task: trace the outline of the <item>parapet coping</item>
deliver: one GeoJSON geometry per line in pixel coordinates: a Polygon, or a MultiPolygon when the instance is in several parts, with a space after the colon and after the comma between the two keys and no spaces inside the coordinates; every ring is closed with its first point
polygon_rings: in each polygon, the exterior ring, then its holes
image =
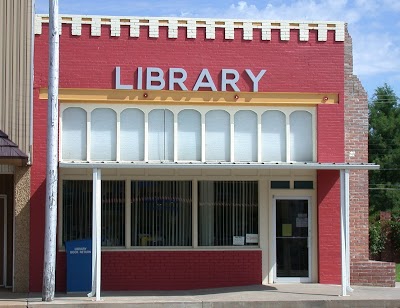
{"type": "MultiPolygon", "coordinates": [[[[121,26],[129,26],[129,37],[139,37],[141,27],[149,27],[148,34],[150,38],[159,38],[159,27],[168,27],[168,38],[178,38],[178,28],[186,28],[186,38],[191,39],[196,39],[198,28],[205,28],[206,39],[214,40],[216,27],[224,29],[224,38],[227,40],[235,40],[235,29],[242,29],[242,39],[250,41],[253,40],[253,34],[255,29],[261,29],[261,40],[271,41],[271,30],[280,30],[280,40],[285,41],[290,41],[290,30],[299,30],[299,41],[309,41],[309,30],[316,30],[318,34],[318,41],[327,41],[327,37],[328,31],[335,31],[335,41],[344,41],[345,37],[345,23],[338,21],[287,21],[223,19],[166,17],[135,17],[113,16],[79,15],[59,15],[60,34],[61,34],[61,24],[71,24],[71,35],[80,37],[83,24],[90,25],[91,29],[91,36],[101,36],[101,26],[105,25],[110,27],[110,35],[116,37],[120,36],[121,30],[121,26]]],[[[35,34],[42,34],[42,25],[49,22],[49,16],[45,14],[35,14],[35,34]]]]}

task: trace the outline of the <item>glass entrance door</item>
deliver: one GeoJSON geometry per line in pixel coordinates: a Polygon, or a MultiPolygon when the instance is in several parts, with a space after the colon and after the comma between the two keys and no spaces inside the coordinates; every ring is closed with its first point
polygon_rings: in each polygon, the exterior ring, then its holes
{"type": "Polygon", "coordinates": [[[276,281],[294,281],[305,282],[310,281],[310,257],[311,253],[309,236],[310,234],[310,212],[308,199],[283,199],[275,199],[275,223],[276,227],[275,231],[276,239],[275,245],[276,257],[276,266],[275,275],[276,281]]]}

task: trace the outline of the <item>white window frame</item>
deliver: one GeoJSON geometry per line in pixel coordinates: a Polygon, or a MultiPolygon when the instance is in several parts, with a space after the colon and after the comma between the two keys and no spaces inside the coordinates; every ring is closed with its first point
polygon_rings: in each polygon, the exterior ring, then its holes
{"type": "MultiPolygon", "coordinates": [[[[316,162],[316,150],[317,146],[316,133],[316,129],[317,125],[316,120],[316,107],[306,107],[300,106],[296,107],[274,106],[217,106],[207,105],[203,106],[181,105],[166,105],[161,108],[170,110],[174,116],[174,153],[173,162],[185,162],[178,159],[177,151],[178,133],[176,126],[178,113],[186,109],[192,109],[198,111],[201,115],[201,162],[205,162],[205,133],[206,129],[205,124],[205,117],[206,113],[212,110],[223,110],[229,113],[231,121],[231,132],[230,141],[231,157],[230,162],[235,162],[234,157],[234,125],[233,120],[236,112],[245,110],[254,111],[257,115],[258,123],[257,134],[258,132],[257,140],[258,156],[256,162],[262,162],[261,143],[261,116],[266,111],[280,111],[284,113],[286,118],[286,162],[292,162],[290,154],[290,114],[295,111],[306,111],[310,113],[312,117],[312,135],[313,147],[312,151],[313,155],[313,162],[316,162]]],[[[119,127],[120,129],[120,115],[122,111],[128,108],[136,108],[144,112],[145,120],[144,139],[145,137],[144,152],[144,162],[149,162],[148,143],[148,114],[155,109],[160,109],[160,105],[140,105],[116,104],[108,107],[116,112],[117,116],[117,134],[116,161],[120,162],[119,152],[120,136],[119,127]]],[[[62,103],[60,106],[60,122],[62,125],[62,115],[64,110],[71,107],[78,107],[84,109],[87,114],[87,160],[91,162],[90,154],[91,144],[91,113],[94,109],[106,107],[102,104],[89,103],[83,104],[62,103]]],[[[60,154],[59,161],[69,161],[62,158],[62,134],[60,134],[59,143],[60,154]]]]}
{"type": "MultiPolygon", "coordinates": [[[[260,209],[261,205],[259,198],[258,202],[258,229],[259,241],[258,245],[230,246],[198,246],[198,239],[198,181],[258,181],[258,199],[260,196],[260,177],[246,177],[245,179],[236,177],[216,176],[175,176],[171,177],[165,176],[117,176],[103,175],[109,170],[103,169],[102,181],[125,181],[125,187],[130,186],[131,181],[143,180],[154,181],[192,181],[192,246],[132,246],[130,241],[131,223],[130,216],[127,216],[132,210],[128,197],[125,201],[125,246],[102,246],[101,250],[124,251],[133,249],[146,251],[153,250],[194,250],[260,250],[260,209]]],[[[58,233],[58,248],[64,251],[63,238],[63,181],[68,180],[92,180],[91,176],[88,176],[86,172],[83,172],[79,175],[61,174],[59,181],[59,203],[58,210],[59,214],[58,233]]],[[[129,190],[125,190],[126,197],[129,190]]]]}

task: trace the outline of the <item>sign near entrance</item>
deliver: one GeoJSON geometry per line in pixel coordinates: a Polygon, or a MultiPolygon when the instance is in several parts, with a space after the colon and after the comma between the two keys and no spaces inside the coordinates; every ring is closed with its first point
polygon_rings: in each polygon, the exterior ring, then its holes
{"type": "Polygon", "coordinates": [[[258,244],[258,234],[246,234],[246,243],[257,244],[258,244]]]}
{"type": "Polygon", "coordinates": [[[233,236],[233,245],[238,246],[243,246],[244,244],[244,237],[242,236],[233,236]]]}
{"type": "MultiPolygon", "coordinates": [[[[165,90],[166,86],[170,90],[175,90],[176,88],[180,88],[180,90],[187,91],[188,89],[185,83],[188,75],[184,68],[169,68],[167,82],[163,69],[156,67],[147,67],[144,75],[143,72],[143,67],[137,67],[137,80],[136,84],[121,84],[121,67],[115,67],[115,88],[118,89],[132,90],[134,87],[138,90],[165,90]],[[147,83],[143,84],[143,74],[147,83]],[[168,87],[166,84],[168,81],[168,87]]],[[[220,75],[219,73],[221,88],[217,89],[216,84],[207,68],[203,68],[200,72],[194,85],[191,91],[197,91],[200,89],[204,89],[214,91],[225,91],[229,88],[237,92],[241,92],[236,83],[240,80],[240,75],[238,71],[234,69],[222,69],[220,75]]],[[[267,71],[264,69],[254,73],[251,69],[245,69],[244,71],[250,79],[252,83],[252,92],[258,92],[258,86],[261,79],[267,71]]]]}
{"type": "Polygon", "coordinates": [[[308,226],[308,219],[307,214],[299,213],[296,219],[296,227],[305,228],[309,227],[308,226]]]}

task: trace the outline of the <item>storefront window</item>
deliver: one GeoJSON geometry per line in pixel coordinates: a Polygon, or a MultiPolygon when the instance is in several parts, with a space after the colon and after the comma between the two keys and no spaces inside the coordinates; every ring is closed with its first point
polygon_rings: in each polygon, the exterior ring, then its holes
{"type": "Polygon", "coordinates": [[[208,108],[203,106],[199,111],[186,106],[170,106],[170,109],[155,109],[148,107],[133,108],[118,106],[115,110],[110,108],[98,108],[93,110],[87,120],[85,110],[77,107],[68,107],[63,111],[61,160],[127,162],[233,162],[314,162],[316,143],[315,121],[313,109],[299,110],[290,107],[270,110],[261,106],[254,107],[250,110],[242,110],[236,107],[229,110],[208,108]],[[86,127],[90,127],[90,135],[86,137],[86,127]]]}
{"type": "MultiPolygon", "coordinates": [[[[62,203],[63,215],[63,244],[66,241],[81,239],[92,239],[92,181],[86,180],[63,180],[63,199],[62,203]]],[[[102,246],[125,246],[125,200],[124,181],[102,181],[101,214],[101,238],[102,246]]]]}
{"type": "Polygon", "coordinates": [[[290,114],[290,145],[291,161],[301,161],[307,162],[313,160],[313,156],[312,117],[310,113],[306,111],[296,111],[290,114]]]}
{"type": "Polygon", "coordinates": [[[178,114],[178,160],[195,161],[201,161],[201,116],[199,112],[195,110],[191,110],[187,109],[182,111],[178,114]]]}
{"type": "Polygon", "coordinates": [[[143,161],[144,159],[144,114],[141,110],[134,108],[129,108],[124,110],[121,114],[120,119],[120,152],[121,160],[126,161],[143,161]]]}
{"type": "Polygon", "coordinates": [[[116,132],[117,126],[116,113],[114,110],[106,108],[99,108],[92,111],[91,118],[91,159],[97,161],[109,161],[116,160],[116,146],[117,136],[116,132]]]}
{"type": "Polygon", "coordinates": [[[192,246],[192,181],[132,181],[131,185],[132,189],[132,203],[131,216],[132,232],[131,236],[132,240],[132,246],[192,246]]]}
{"type": "Polygon", "coordinates": [[[258,183],[255,181],[201,181],[199,184],[199,203],[198,222],[199,228],[198,232],[199,238],[199,246],[231,246],[258,245],[258,183]]]}
{"type": "Polygon", "coordinates": [[[286,161],[286,117],[284,113],[280,111],[273,110],[271,111],[267,111],[262,114],[261,124],[262,128],[261,137],[261,143],[262,161],[286,161]]]}
{"type": "Polygon", "coordinates": [[[86,160],[87,145],[87,120],[86,111],[81,108],[75,107],[65,109],[63,112],[62,131],[62,155],[63,159],[70,160],[86,160]]]}
{"type": "Polygon", "coordinates": [[[257,149],[257,114],[252,111],[243,110],[235,113],[234,120],[234,146],[235,150],[234,155],[235,161],[256,162],[258,154],[257,149]]]}
{"type": "Polygon", "coordinates": [[[205,120],[206,130],[205,143],[206,157],[206,161],[230,161],[230,116],[228,112],[221,110],[213,110],[208,112],[207,112],[205,120]]]}
{"type": "Polygon", "coordinates": [[[149,135],[148,139],[149,143],[149,160],[158,161],[164,160],[173,161],[174,159],[174,117],[173,113],[169,110],[165,109],[154,109],[149,114],[149,135]]]}

